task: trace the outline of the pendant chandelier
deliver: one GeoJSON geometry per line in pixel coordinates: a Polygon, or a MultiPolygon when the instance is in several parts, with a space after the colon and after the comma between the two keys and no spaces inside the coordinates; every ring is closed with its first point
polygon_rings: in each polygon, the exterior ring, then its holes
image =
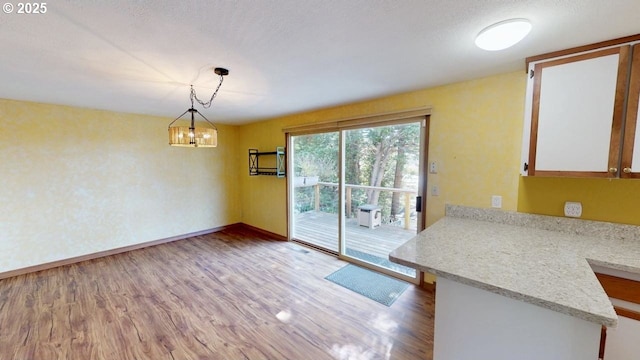
{"type": "Polygon", "coordinates": [[[215,68],[214,71],[219,77],[219,84],[208,102],[203,102],[198,98],[192,84],[190,93],[191,107],[170,123],[168,128],[169,134],[169,144],[172,146],[189,147],[217,147],[217,127],[199,112],[194,107],[194,101],[196,101],[206,109],[210,107],[222,84],[224,76],[228,75],[229,71],[224,68],[215,68]],[[190,126],[172,125],[188,113],[190,113],[190,126]],[[196,126],[196,114],[206,121],[201,124],[205,126],[196,126]]]}

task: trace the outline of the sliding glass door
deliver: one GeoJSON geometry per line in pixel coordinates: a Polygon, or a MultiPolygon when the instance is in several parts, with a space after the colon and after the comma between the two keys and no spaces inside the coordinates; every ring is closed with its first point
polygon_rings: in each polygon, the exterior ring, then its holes
{"type": "Polygon", "coordinates": [[[292,239],[335,254],[349,261],[413,281],[418,278],[415,270],[390,262],[387,257],[390,252],[414,236],[423,228],[424,218],[419,209],[424,205],[419,197],[423,192],[426,137],[425,119],[419,119],[412,121],[398,122],[382,126],[359,127],[337,131],[289,136],[289,167],[293,176],[289,178],[290,235],[292,239]]]}
{"type": "Polygon", "coordinates": [[[344,183],[345,203],[343,248],[341,253],[348,257],[406,275],[415,278],[415,270],[388,261],[388,254],[397,247],[416,235],[417,230],[418,214],[415,210],[419,187],[420,161],[420,143],[421,123],[416,123],[347,130],[343,132],[344,142],[344,183]]]}
{"type": "Polygon", "coordinates": [[[320,249],[337,253],[339,249],[339,193],[338,189],[339,169],[339,132],[333,132],[323,133],[291,137],[289,146],[293,175],[293,184],[290,184],[291,204],[293,212],[293,216],[290,222],[292,237],[320,249]]]}

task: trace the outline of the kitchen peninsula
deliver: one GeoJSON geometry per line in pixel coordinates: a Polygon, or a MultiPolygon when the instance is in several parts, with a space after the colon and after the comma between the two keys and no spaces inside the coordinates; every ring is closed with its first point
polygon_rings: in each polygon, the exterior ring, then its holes
{"type": "Polygon", "coordinates": [[[595,275],[592,266],[626,273],[640,277],[640,227],[574,219],[447,205],[445,217],[391,253],[390,260],[437,276],[434,352],[434,360],[490,359],[495,360],[520,359],[597,360],[602,326],[615,327],[618,319],[611,302],[595,275]]]}

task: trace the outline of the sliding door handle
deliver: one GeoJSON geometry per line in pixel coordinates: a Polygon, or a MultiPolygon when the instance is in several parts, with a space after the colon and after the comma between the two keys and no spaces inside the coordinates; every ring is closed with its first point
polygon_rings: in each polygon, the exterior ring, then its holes
{"type": "Polygon", "coordinates": [[[416,212],[422,212],[422,196],[417,196],[416,199],[416,212]]]}

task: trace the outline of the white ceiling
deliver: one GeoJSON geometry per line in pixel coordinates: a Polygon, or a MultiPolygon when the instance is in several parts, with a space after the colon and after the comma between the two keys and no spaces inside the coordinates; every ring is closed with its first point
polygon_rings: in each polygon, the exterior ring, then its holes
{"type": "Polygon", "coordinates": [[[96,1],[84,0],[48,1],[46,14],[0,13],[0,97],[135,113],[176,117],[189,107],[189,84],[194,84],[200,98],[208,99],[218,82],[212,67],[227,67],[230,71],[211,109],[201,111],[213,122],[235,124],[357,101],[520,69],[524,71],[524,58],[532,55],[639,33],[640,0],[243,0],[183,1],[125,0],[96,1]],[[533,25],[532,33],[513,48],[497,52],[488,52],[476,48],[473,41],[476,34],[489,24],[515,17],[529,18],[533,25]]]}

